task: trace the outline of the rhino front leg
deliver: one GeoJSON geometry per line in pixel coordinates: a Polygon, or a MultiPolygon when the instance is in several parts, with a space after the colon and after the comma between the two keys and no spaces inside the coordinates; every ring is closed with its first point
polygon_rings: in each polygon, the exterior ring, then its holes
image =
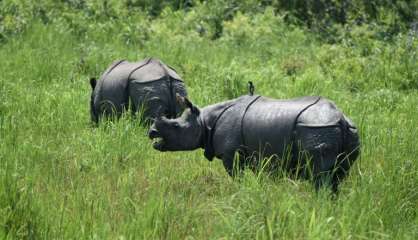
{"type": "Polygon", "coordinates": [[[222,155],[222,159],[223,165],[225,169],[230,176],[234,178],[241,175],[244,169],[244,156],[237,151],[228,151],[222,155]]]}

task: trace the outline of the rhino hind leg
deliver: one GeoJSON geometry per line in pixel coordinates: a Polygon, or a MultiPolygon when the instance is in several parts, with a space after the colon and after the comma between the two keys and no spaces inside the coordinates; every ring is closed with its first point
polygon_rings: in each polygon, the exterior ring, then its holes
{"type": "Polygon", "coordinates": [[[317,190],[324,186],[329,186],[335,192],[337,192],[340,179],[344,178],[346,171],[339,169],[342,167],[346,169],[345,163],[339,164],[338,161],[342,152],[342,130],[339,125],[325,126],[304,126],[296,126],[296,139],[298,143],[299,156],[303,156],[304,161],[303,168],[303,177],[312,179],[317,190]]]}
{"type": "Polygon", "coordinates": [[[333,185],[332,185],[334,192],[338,191],[338,185],[348,174],[348,172],[351,167],[360,154],[360,141],[357,129],[350,119],[345,116],[340,122],[340,124],[342,131],[343,136],[342,147],[342,153],[338,156],[337,167],[333,176],[333,185]]]}
{"type": "Polygon", "coordinates": [[[120,118],[123,112],[127,110],[128,104],[126,103],[116,104],[112,101],[106,100],[108,101],[102,101],[100,105],[100,110],[101,114],[100,118],[109,119],[111,119],[120,118]]]}

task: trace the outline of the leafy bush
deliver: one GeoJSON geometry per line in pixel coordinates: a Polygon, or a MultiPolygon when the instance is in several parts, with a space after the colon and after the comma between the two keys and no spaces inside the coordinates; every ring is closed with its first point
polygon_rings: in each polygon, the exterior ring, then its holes
{"type": "MultiPolygon", "coordinates": [[[[224,22],[230,22],[235,16],[252,15],[273,11],[275,15],[282,15],[287,23],[305,26],[322,36],[325,40],[333,42],[341,40],[341,29],[349,30],[351,26],[367,24],[378,24],[383,37],[390,37],[397,33],[407,31],[418,17],[418,1],[408,0],[399,1],[387,0],[383,1],[375,0],[370,1],[360,0],[351,1],[345,0],[297,0],[293,1],[277,0],[265,0],[261,1],[251,0],[240,1],[236,0],[200,0],[165,0],[161,1],[139,0],[127,0],[123,1],[111,0],[102,1],[94,0],[63,0],[59,1],[43,0],[33,2],[13,0],[5,0],[0,2],[0,38],[4,40],[9,36],[24,31],[26,25],[36,19],[40,19],[44,23],[60,21],[64,20],[69,27],[79,35],[83,35],[86,28],[99,22],[109,24],[116,29],[121,26],[130,26],[137,15],[149,16],[152,20],[164,13],[164,9],[170,8],[174,11],[193,11],[195,22],[194,28],[203,36],[207,36],[211,39],[217,39],[223,35],[224,22]]],[[[131,26],[130,29],[126,29],[128,35],[133,31],[131,26]]]]}

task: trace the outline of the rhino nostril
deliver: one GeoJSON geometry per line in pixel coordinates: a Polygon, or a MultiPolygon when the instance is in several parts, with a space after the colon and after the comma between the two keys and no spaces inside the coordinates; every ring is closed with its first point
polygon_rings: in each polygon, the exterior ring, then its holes
{"type": "Polygon", "coordinates": [[[158,132],[156,129],[152,128],[151,128],[148,133],[148,134],[150,137],[155,136],[158,132]]]}

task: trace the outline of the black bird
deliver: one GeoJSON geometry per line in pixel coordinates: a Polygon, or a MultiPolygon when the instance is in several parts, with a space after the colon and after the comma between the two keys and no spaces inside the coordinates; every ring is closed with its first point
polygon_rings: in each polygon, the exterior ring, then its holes
{"type": "Polygon", "coordinates": [[[249,80],[248,84],[249,94],[251,97],[254,93],[255,88],[251,80],[250,82],[249,80]]]}

